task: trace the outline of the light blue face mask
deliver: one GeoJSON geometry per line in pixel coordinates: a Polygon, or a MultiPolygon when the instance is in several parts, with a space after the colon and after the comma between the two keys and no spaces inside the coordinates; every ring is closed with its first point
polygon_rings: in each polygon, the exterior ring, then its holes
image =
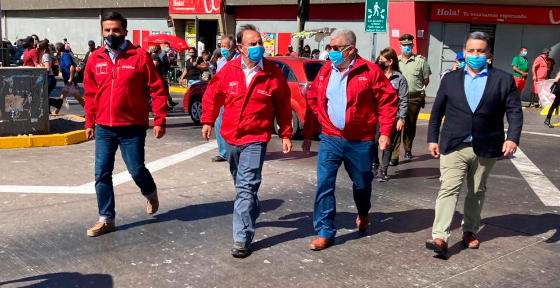
{"type": "Polygon", "coordinates": [[[347,59],[342,57],[342,52],[351,46],[349,46],[345,48],[345,49],[337,51],[331,50],[329,53],[329,60],[335,65],[333,66],[338,66],[345,62],[346,60],[347,59]]]}
{"type": "Polygon", "coordinates": [[[466,62],[462,61],[460,61],[458,67],[459,68],[464,68],[466,64],[466,62]]]}
{"type": "Polygon", "coordinates": [[[225,58],[229,58],[227,57],[231,54],[229,54],[229,50],[227,49],[223,49],[223,47],[220,51],[222,56],[225,58]]]}
{"type": "Polygon", "coordinates": [[[473,69],[477,70],[482,68],[483,66],[487,64],[486,59],[486,55],[476,56],[467,55],[466,60],[467,64],[473,69]]]}
{"type": "Polygon", "coordinates": [[[412,45],[402,45],[401,48],[402,53],[406,55],[408,55],[412,53],[412,45]]]}
{"type": "Polygon", "coordinates": [[[258,46],[247,47],[248,54],[246,56],[253,62],[258,63],[263,57],[265,51],[264,46],[260,45],[258,46]]]}
{"type": "Polygon", "coordinates": [[[526,57],[527,55],[527,51],[523,51],[522,54],[523,57],[526,57]]]}

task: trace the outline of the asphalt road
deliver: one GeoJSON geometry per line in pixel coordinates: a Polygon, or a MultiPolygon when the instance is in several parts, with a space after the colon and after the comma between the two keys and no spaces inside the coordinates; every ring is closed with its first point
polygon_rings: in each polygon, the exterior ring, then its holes
{"type": "MultiPolygon", "coordinates": [[[[427,121],[420,121],[412,159],[389,169],[390,182],[374,184],[370,226],[365,234],[359,234],[355,226],[356,209],[352,199],[352,184],[344,170],[340,170],[337,185],[337,226],[339,230],[333,247],[319,252],[309,251],[306,246],[316,237],[312,225],[312,210],[316,184],[316,153],[319,143],[313,142],[313,153],[302,154],[299,140],[294,141],[294,152],[283,156],[279,139],[274,137],[269,146],[259,195],[263,212],[260,217],[252,255],[245,259],[233,259],[229,253],[232,243],[231,214],[235,193],[227,164],[209,162],[218,150],[201,139],[200,130],[181,109],[169,112],[167,136],[159,140],[149,135],[146,144],[146,159],[158,186],[161,210],[153,217],[146,214],[145,203],[133,181],[127,180],[125,167],[118,154],[115,169],[116,179],[117,231],[97,238],[86,237],[86,230],[97,221],[96,199],[92,189],[94,157],[94,143],[90,142],[64,147],[0,150],[0,275],[0,287],[559,287],[560,279],[560,218],[558,206],[546,206],[535,190],[533,180],[525,178],[511,159],[499,159],[489,180],[480,238],[481,249],[465,250],[460,243],[460,223],[463,199],[459,202],[450,243],[450,257],[446,260],[434,257],[432,252],[424,249],[424,240],[429,238],[434,214],[434,205],[439,186],[439,163],[428,155],[426,141],[427,121]],[[2,193],[2,185],[19,186],[23,193],[2,193]]],[[[560,131],[544,129],[536,110],[526,110],[526,124],[521,149],[536,168],[529,177],[549,180],[553,188],[560,187],[560,179],[556,157],[560,131]]],[[[84,114],[77,102],[71,101],[71,112],[84,114]]],[[[179,101],[182,95],[173,95],[179,101]]]]}

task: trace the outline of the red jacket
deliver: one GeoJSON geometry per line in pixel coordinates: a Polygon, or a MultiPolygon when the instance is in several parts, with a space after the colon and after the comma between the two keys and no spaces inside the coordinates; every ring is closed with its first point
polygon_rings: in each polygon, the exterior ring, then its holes
{"type": "Polygon", "coordinates": [[[398,99],[396,92],[380,68],[376,65],[356,55],[355,62],[348,75],[346,94],[347,94],[347,101],[345,127],[341,130],[334,126],[327,113],[327,100],[326,93],[332,68],[332,62],[326,63],[319,72],[307,93],[307,107],[303,134],[305,139],[311,139],[318,129],[318,125],[322,125],[322,133],[330,136],[349,140],[364,141],[375,140],[376,125],[379,121],[381,135],[390,136],[395,121],[398,99]]]}
{"type": "Polygon", "coordinates": [[[213,125],[219,114],[220,107],[224,106],[221,128],[221,135],[225,141],[231,145],[239,146],[255,142],[270,142],[275,117],[279,126],[278,133],[280,138],[292,138],[291,118],[292,114],[290,89],[283,74],[275,64],[265,59],[262,60],[264,69],[259,69],[247,88],[246,78],[241,66],[242,56],[238,58],[230,61],[212,78],[203,97],[202,102],[203,113],[201,119],[202,124],[213,125]]]}
{"type": "Polygon", "coordinates": [[[153,126],[164,126],[167,109],[167,93],[164,88],[149,54],[141,48],[137,48],[129,42],[127,48],[116,56],[114,65],[104,46],[95,51],[89,56],[84,73],[84,91],[86,128],[92,128],[97,124],[108,126],[127,126],[134,125],[149,126],[149,98],[152,97],[152,107],[154,115],[153,126]]]}

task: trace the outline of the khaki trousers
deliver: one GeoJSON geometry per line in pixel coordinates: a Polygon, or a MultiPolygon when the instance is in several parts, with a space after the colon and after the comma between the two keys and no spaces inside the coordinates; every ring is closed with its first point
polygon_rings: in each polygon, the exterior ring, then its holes
{"type": "MultiPolygon", "coordinates": [[[[402,132],[402,142],[406,153],[411,151],[416,132],[417,121],[421,108],[423,98],[423,94],[419,92],[410,92],[409,95],[409,100],[406,118],[405,119],[405,125],[402,132]]],[[[393,152],[391,158],[396,160],[399,159],[399,153],[401,141],[401,132],[394,132],[399,134],[394,136],[393,148],[393,152]]]]}
{"type": "Polygon", "coordinates": [[[435,212],[435,218],[432,230],[432,238],[440,238],[447,242],[450,236],[451,225],[459,195],[465,175],[467,179],[467,187],[468,191],[465,199],[463,220],[462,225],[464,232],[478,232],[481,219],[481,211],[484,203],[486,190],[486,183],[491,170],[497,160],[496,158],[483,158],[476,155],[470,145],[466,144],[460,144],[453,150],[445,154],[441,154],[440,166],[441,178],[440,176],[441,187],[436,201],[435,212]]]}

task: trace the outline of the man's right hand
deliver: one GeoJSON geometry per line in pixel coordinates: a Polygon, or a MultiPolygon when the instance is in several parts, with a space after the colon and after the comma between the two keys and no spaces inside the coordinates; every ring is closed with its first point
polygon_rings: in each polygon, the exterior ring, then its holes
{"type": "Polygon", "coordinates": [[[92,140],[95,139],[95,128],[86,128],[86,137],[88,140],[92,140]]]}
{"type": "Polygon", "coordinates": [[[206,141],[209,141],[211,136],[212,128],[212,126],[207,124],[204,124],[202,128],[202,137],[206,139],[206,141]]]}
{"type": "Polygon", "coordinates": [[[312,143],[310,139],[305,139],[302,144],[302,148],[303,152],[308,153],[310,152],[310,150],[312,143]]]}
{"type": "Polygon", "coordinates": [[[430,143],[428,149],[433,157],[435,158],[439,158],[440,155],[439,146],[437,143],[430,143]]]}

